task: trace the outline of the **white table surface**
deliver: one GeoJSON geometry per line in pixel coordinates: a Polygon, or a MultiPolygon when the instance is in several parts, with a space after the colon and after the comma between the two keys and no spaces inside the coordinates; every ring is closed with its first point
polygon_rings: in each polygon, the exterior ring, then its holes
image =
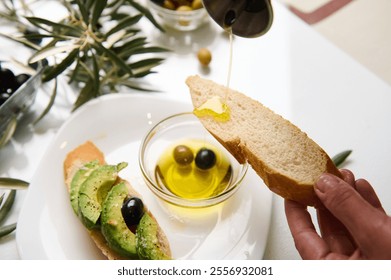
{"type": "MultiPolygon", "coordinates": [[[[353,149],[353,153],[345,166],[353,171],[358,177],[365,177],[373,184],[387,212],[391,213],[391,192],[389,186],[391,175],[389,168],[391,164],[391,130],[388,122],[391,118],[391,87],[334,46],[294,16],[280,4],[274,1],[275,21],[270,31],[262,37],[254,39],[235,38],[234,42],[231,87],[241,91],[261,102],[297,125],[322,146],[331,156],[345,149],[353,149]]],[[[146,82],[165,92],[168,98],[174,98],[190,102],[188,91],[184,81],[188,75],[198,74],[222,84],[226,83],[228,67],[229,49],[228,37],[213,22],[197,31],[189,33],[169,32],[162,34],[150,27],[149,22],[145,24],[149,38],[156,43],[170,47],[175,51],[168,55],[166,61],[156,69],[158,73],[147,77],[146,82]],[[208,70],[200,67],[196,57],[196,51],[201,47],[208,47],[214,57],[208,70]]],[[[60,94],[54,108],[47,117],[34,127],[25,125],[34,116],[28,116],[19,128],[8,146],[0,150],[0,176],[17,178],[30,181],[47,147],[64,121],[69,116],[72,98],[72,90],[63,83],[60,88],[60,94]]],[[[287,225],[283,208],[283,200],[275,195],[273,202],[272,220],[267,247],[264,255],[264,259],[299,259],[287,225]]],[[[0,259],[19,259],[14,233],[0,240],[0,259]]],[[[12,214],[7,218],[7,223],[16,222],[26,191],[19,191],[12,214]]],[[[40,89],[34,108],[42,110],[50,91],[49,84],[40,89]]],[[[2,41],[2,57],[10,44],[2,41]]],[[[50,8],[51,2],[40,10],[41,13],[50,8]]]]}

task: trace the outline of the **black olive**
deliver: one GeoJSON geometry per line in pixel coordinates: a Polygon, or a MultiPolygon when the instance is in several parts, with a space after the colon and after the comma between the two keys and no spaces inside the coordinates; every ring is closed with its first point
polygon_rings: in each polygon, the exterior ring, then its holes
{"type": "Polygon", "coordinates": [[[215,153],[211,150],[206,148],[201,148],[198,152],[195,159],[195,163],[197,167],[203,170],[205,170],[209,169],[215,165],[216,161],[216,157],[215,153]]]}
{"type": "Polygon", "coordinates": [[[138,224],[144,213],[144,207],[143,203],[141,199],[136,197],[127,197],[124,201],[122,206],[121,208],[121,212],[125,222],[128,228],[132,230],[134,226],[138,225],[138,224]]]}
{"type": "Polygon", "coordinates": [[[14,73],[10,70],[6,68],[0,68],[0,92],[6,92],[10,93],[10,89],[12,93],[13,92],[17,85],[16,80],[14,73]]]}
{"type": "Polygon", "coordinates": [[[176,146],[173,152],[173,156],[175,161],[180,165],[184,165],[183,166],[190,164],[193,161],[194,157],[192,150],[188,147],[184,145],[180,145],[176,146]]]}

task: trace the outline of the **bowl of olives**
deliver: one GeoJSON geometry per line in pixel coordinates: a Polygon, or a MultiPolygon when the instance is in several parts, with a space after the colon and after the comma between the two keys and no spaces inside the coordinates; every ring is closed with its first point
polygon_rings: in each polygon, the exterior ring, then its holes
{"type": "Polygon", "coordinates": [[[162,26],[171,28],[175,30],[184,31],[189,31],[194,30],[198,28],[208,21],[208,17],[207,13],[203,5],[202,0],[149,0],[148,4],[152,13],[156,19],[162,26]]]}
{"type": "Polygon", "coordinates": [[[139,164],[143,178],[147,185],[157,197],[169,203],[179,206],[197,208],[211,206],[223,202],[234,194],[238,189],[247,172],[248,164],[241,164],[205,129],[197,118],[191,113],[181,113],[166,118],[156,124],[147,134],[142,141],[139,154],[139,164]]]}
{"type": "Polygon", "coordinates": [[[16,128],[18,122],[23,115],[30,107],[34,103],[37,89],[41,83],[41,79],[40,75],[42,70],[41,66],[37,65],[36,69],[28,67],[25,68],[19,67],[16,64],[9,61],[0,61],[0,148],[4,146],[11,138],[16,128]]]}

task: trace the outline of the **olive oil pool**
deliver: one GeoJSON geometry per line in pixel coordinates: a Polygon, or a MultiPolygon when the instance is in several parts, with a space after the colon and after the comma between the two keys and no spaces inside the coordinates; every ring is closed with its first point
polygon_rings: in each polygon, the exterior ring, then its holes
{"type": "Polygon", "coordinates": [[[158,160],[155,170],[155,174],[156,180],[160,188],[169,190],[174,195],[186,199],[205,199],[213,197],[223,192],[229,184],[232,176],[232,169],[229,158],[218,148],[202,139],[190,139],[174,143],[167,148],[162,154],[158,160]]]}

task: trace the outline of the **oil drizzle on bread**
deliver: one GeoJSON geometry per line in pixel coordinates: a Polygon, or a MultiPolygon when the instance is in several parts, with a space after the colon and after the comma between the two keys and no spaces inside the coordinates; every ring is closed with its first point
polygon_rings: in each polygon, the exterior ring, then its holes
{"type": "Polygon", "coordinates": [[[197,108],[194,109],[193,113],[198,117],[210,116],[212,117],[217,121],[224,122],[229,120],[230,118],[230,112],[229,108],[224,100],[218,96],[213,96],[213,97],[206,100],[202,105],[197,108]]]}
{"type": "Polygon", "coordinates": [[[227,92],[225,98],[226,101],[230,90],[230,85],[231,75],[233,56],[233,35],[232,28],[227,28],[226,31],[228,32],[229,36],[229,40],[230,44],[229,49],[229,60],[227,78],[227,82],[226,86],[227,88],[227,92]]]}
{"type": "Polygon", "coordinates": [[[230,112],[229,108],[227,104],[228,97],[230,90],[230,85],[231,75],[233,56],[233,37],[232,28],[229,27],[225,29],[229,35],[229,40],[230,44],[229,49],[229,60],[227,77],[226,88],[226,93],[223,99],[218,96],[214,96],[206,101],[199,107],[194,109],[193,113],[198,117],[209,116],[213,117],[217,121],[224,122],[230,120],[230,112]]]}

